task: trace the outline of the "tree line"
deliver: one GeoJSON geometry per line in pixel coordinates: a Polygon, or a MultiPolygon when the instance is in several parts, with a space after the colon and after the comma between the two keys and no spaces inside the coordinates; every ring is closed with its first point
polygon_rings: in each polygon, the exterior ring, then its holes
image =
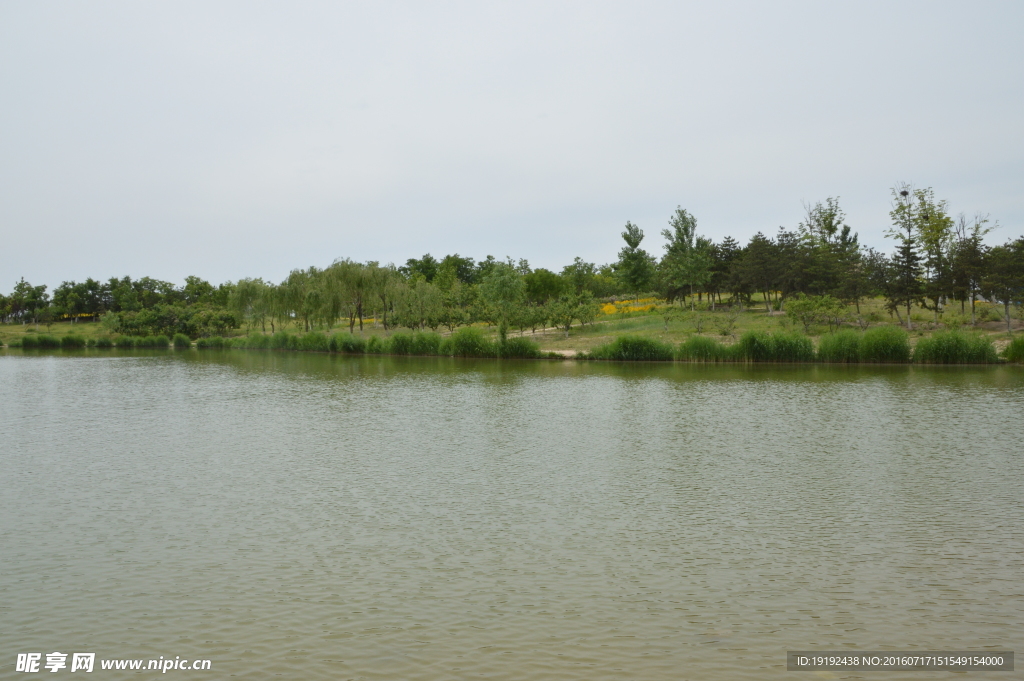
{"type": "Polygon", "coordinates": [[[152,278],[66,281],[51,292],[21,279],[10,295],[0,295],[0,321],[51,323],[56,320],[100,319],[114,333],[139,336],[180,333],[196,338],[222,335],[240,326],[269,333],[293,324],[306,331],[346,326],[351,333],[368,323],[389,329],[448,330],[479,322],[493,323],[503,341],[511,329],[559,328],[568,333],[573,324],[589,324],[597,317],[600,299],[651,293],[681,305],[750,306],[759,297],[768,312],[806,304],[807,297],[858,310],[865,297],[881,297],[894,319],[909,326],[911,309],[917,305],[938,314],[955,304],[975,322],[975,302],[982,296],[1003,305],[1009,332],[1010,307],[1024,303],[1024,237],[996,246],[983,241],[992,228],[986,215],[951,215],[946,202],[935,199],[933,190],[901,184],[892,189],[890,237],[896,247],[888,254],[861,245],[836,197],[809,205],[801,222],[793,229],[781,228],[772,236],[757,232],[744,246],[729,236],[717,242],[698,234],[696,217],[679,206],[662,232],[666,242],[660,258],[643,249],[644,231],[629,221],[622,233],[623,245],[615,261],[601,266],[578,258],[557,272],[530,266],[526,260],[471,259],[454,253],[439,259],[428,254],[400,265],[339,259],[324,268],[295,269],[280,283],[252,277],[215,286],[193,275],[180,287],[152,278]]]}

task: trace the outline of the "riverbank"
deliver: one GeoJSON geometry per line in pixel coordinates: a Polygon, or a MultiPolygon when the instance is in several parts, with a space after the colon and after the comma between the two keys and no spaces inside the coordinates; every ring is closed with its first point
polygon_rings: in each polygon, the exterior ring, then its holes
{"type": "Polygon", "coordinates": [[[434,356],[509,359],[559,359],[709,363],[940,364],[971,364],[1024,363],[1024,336],[1015,337],[1000,353],[990,338],[980,334],[956,330],[939,331],[912,344],[910,336],[901,326],[877,326],[862,332],[846,329],[822,336],[815,343],[811,337],[795,332],[747,331],[734,343],[723,343],[709,336],[692,335],[677,345],[649,337],[626,334],[586,351],[543,351],[538,343],[527,337],[490,338],[480,329],[467,326],[447,336],[431,332],[394,333],[389,336],[363,337],[347,333],[327,335],[318,331],[300,335],[281,332],[272,335],[258,334],[234,338],[215,337],[200,339],[192,346],[184,337],[171,340],[164,336],[139,338],[123,337],[115,341],[73,335],[28,337],[19,344],[24,351],[141,348],[209,351],[242,350],[331,353],[357,355],[434,356]]]}

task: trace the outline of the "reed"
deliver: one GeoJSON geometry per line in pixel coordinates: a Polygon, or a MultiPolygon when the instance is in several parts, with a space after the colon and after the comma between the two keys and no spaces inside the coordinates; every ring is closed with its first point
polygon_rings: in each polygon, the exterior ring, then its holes
{"type": "Polygon", "coordinates": [[[864,332],[859,345],[861,362],[888,363],[906,363],[910,361],[911,353],[907,332],[899,327],[890,325],[871,328],[864,332]]]}
{"type": "Polygon", "coordinates": [[[817,357],[819,361],[830,363],[856,363],[860,361],[860,348],[861,336],[857,331],[846,329],[822,336],[819,342],[817,357]]]}
{"type": "Polygon", "coordinates": [[[499,344],[497,353],[500,358],[510,358],[531,359],[541,357],[541,352],[537,343],[528,338],[522,337],[512,337],[499,344]]]}
{"type": "Polygon", "coordinates": [[[930,337],[920,339],[916,345],[913,355],[913,362],[935,364],[973,364],[994,363],[999,361],[994,347],[989,339],[978,335],[956,330],[951,330],[936,333],[930,337]]]}
{"type": "Polygon", "coordinates": [[[463,327],[450,336],[451,344],[450,351],[453,356],[464,357],[492,357],[496,355],[496,350],[493,343],[486,338],[481,330],[473,327],[463,327]]]}
{"type": "Polygon", "coordinates": [[[627,361],[672,361],[674,354],[672,345],[652,338],[625,335],[617,338],[611,342],[594,348],[588,355],[593,359],[627,361]]]}
{"type": "Polygon", "coordinates": [[[366,341],[362,338],[349,333],[340,333],[330,336],[330,350],[333,352],[338,352],[354,354],[361,354],[365,352],[366,345],[366,341]]]}
{"type": "Polygon", "coordinates": [[[172,342],[174,349],[189,349],[191,346],[191,340],[187,335],[180,333],[176,333],[173,337],[172,342]]]}
{"type": "Polygon", "coordinates": [[[63,336],[60,340],[60,347],[66,349],[78,349],[86,347],[86,340],[83,336],[70,334],[63,336]]]}
{"type": "Polygon", "coordinates": [[[114,347],[114,341],[108,337],[101,337],[96,340],[96,347],[102,349],[108,349],[114,347]]]}
{"type": "Polygon", "coordinates": [[[116,345],[118,349],[130,349],[136,347],[136,338],[129,336],[119,336],[116,341],[116,345]]]}
{"type": "Polygon", "coordinates": [[[200,349],[224,349],[227,347],[231,347],[231,343],[222,337],[218,336],[213,336],[211,337],[198,339],[195,346],[200,349]]]}
{"type": "Polygon", "coordinates": [[[20,347],[23,349],[34,349],[39,347],[37,337],[32,335],[25,335],[21,341],[20,347]]]}
{"type": "Polygon", "coordinates": [[[296,349],[303,351],[326,352],[330,351],[330,345],[328,337],[323,332],[310,332],[297,338],[296,349]]]}
{"type": "Polygon", "coordinates": [[[681,343],[676,353],[676,359],[681,361],[698,362],[716,362],[727,361],[730,354],[726,347],[716,340],[705,336],[694,335],[681,343]]]}
{"type": "Polygon", "coordinates": [[[1005,350],[1003,355],[1008,362],[1020,363],[1024,363],[1024,336],[1018,336],[1012,340],[1005,350]]]}

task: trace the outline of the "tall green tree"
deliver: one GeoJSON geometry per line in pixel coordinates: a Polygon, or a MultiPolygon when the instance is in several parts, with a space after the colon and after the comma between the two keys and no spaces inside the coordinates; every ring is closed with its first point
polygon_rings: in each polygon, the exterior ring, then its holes
{"type": "Polygon", "coordinates": [[[697,219],[687,211],[678,206],[669,221],[670,229],[663,229],[662,236],[666,239],[665,252],[659,267],[667,297],[675,298],[682,292],[684,297],[687,291],[691,297],[691,304],[696,289],[702,291],[704,286],[711,280],[713,263],[712,244],[708,239],[696,235],[697,219]]]}
{"type": "Polygon", "coordinates": [[[1012,305],[1024,303],[1024,236],[1015,241],[991,248],[985,258],[985,275],[982,281],[982,289],[985,294],[1003,304],[1007,333],[1012,335],[1012,326],[1010,309],[1012,305]]]}
{"type": "Polygon", "coordinates": [[[624,288],[635,296],[638,302],[640,292],[650,289],[655,269],[655,259],[639,246],[644,238],[644,233],[639,227],[627,221],[625,228],[621,235],[626,244],[619,252],[619,258],[615,268],[616,274],[620,279],[624,288]]]}
{"type": "Polygon", "coordinates": [[[514,321],[519,310],[525,300],[525,285],[522,277],[511,262],[495,264],[490,273],[485,277],[480,285],[480,292],[496,324],[500,340],[503,344],[507,338],[508,330],[514,321]]]}
{"type": "Polygon", "coordinates": [[[913,304],[923,302],[923,288],[921,279],[923,271],[919,240],[920,226],[922,219],[914,189],[906,183],[901,183],[892,189],[893,204],[890,213],[893,225],[885,235],[896,240],[896,249],[890,260],[893,269],[894,279],[889,286],[890,308],[899,316],[899,307],[904,307],[906,312],[906,324],[908,329],[912,329],[911,310],[913,304]]]}

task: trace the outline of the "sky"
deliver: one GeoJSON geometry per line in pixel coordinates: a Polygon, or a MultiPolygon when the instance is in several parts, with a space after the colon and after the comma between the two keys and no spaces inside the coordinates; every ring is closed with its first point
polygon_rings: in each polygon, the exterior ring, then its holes
{"type": "Polygon", "coordinates": [[[1018,2],[488,2],[70,2],[1,0],[0,19],[0,288],[7,293],[21,276],[35,284],[120,276],[150,276],[178,283],[192,273],[216,283],[252,276],[280,282],[290,270],[346,258],[400,263],[423,254],[527,258],[532,266],[559,269],[577,256],[598,263],[615,261],[627,219],[642,227],[651,253],[663,253],[661,231],[678,205],[697,216],[698,232],[717,241],[797,227],[807,204],[837,195],[862,243],[888,250],[890,190],[898,181],[932,188],[953,213],[986,213],[1001,226],[988,237],[994,243],[1024,235],[1024,3],[1018,2]]]}

